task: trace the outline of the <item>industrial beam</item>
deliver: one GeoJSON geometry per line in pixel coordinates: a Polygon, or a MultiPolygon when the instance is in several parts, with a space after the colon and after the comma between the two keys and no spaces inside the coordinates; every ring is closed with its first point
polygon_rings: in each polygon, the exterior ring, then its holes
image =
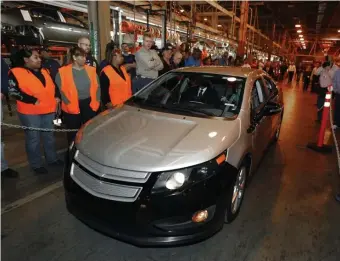
{"type": "Polygon", "coordinates": [[[230,16],[228,15],[223,12],[198,12],[197,15],[202,16],[230,16]]]}
{"type": "MultiPolygon", "coordinates": [[[[234,16],[235,21],[240,22],[240,18],[235,16],[233,15],[235,15],[234,12],[231,12],[227,10],[220,5],[218,4],[216,0],[204,0],[212,6],[216,8],[218,10],[222,12],[231,17],[233,17],[234,16]]],[[[247,23],[247,28],[251,30],[259,35],[263,38],[267,40],[270,40],[267,36],[263,34],[254,27],[248,24],[247,23]]],[[[274,46],[279,47],[281,46],[275,42],[273,42],[274,46]]]]}
{"type": "MultiPolygon", "coordinates": [[[[231,12],[224,8],[220,5],[218,4],[216,0],[205,0],[205,2],[206,2],[215,8],[228,16],[232,18],[235,14],[234,12],[231,12]]],[[[235,16],[235,20],[238,22],[240,22],[240,18],[239,18],[235,16]]]]}
{"type": "MultiPolygon", "coordinates": [[[[216,29],[209,26],[207,26],[201,23],[197,22],[196,25],[196,27],[198,27],[204,30],[218,34],[221,34],[219,33],[221,32],[216,29]]],[[[133,5],[136,3],[136,7],[138,7],[140,5],[147,5],[150,3],[146,1],[125,0],[121,2],[123,2],[133,5]]],[[[174,15],[175,19],[179,22],[191,22],[191,19],[187,17],[178,15],[174,15]]],[[[163,8],[153,5],[152,8],[154,10],[160,10],[163,8]]],[[[116,2],[114,2],[115,5],[120,5],[116,2]]],[[[141,7],[139,8],[145,9],[145,7],[141,7]]]]}

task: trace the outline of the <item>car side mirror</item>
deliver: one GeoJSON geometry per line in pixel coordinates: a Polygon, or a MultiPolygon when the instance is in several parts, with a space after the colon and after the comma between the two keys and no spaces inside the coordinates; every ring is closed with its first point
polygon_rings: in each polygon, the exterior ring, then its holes
{"type": "Polygon", "coordinates": [[[268,102],[265,106],[264,109],[263,116],[270,116],[278,114],[282,112],[282,106],[280,104],[272,102],[268,102]]]}

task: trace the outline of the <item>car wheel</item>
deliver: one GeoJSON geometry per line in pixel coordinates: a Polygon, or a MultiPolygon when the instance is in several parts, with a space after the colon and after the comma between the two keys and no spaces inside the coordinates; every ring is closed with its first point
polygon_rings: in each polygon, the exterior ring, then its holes
{"type": "Polygon", "coordinates": [[[283,117],[283,112],[280,117],[280,120],[277,128],[275,133],[274,140],[276,143],[279,139],[281,128],[283,117]]]}
{"type": "Polygon", "coordinates": [[[246,182],[248,174],[248,169],[247,167],[244,163],[239,169],[236,176],[235,180],[232,183],[228,192],[227,198],[227,202],[224,219],[225,223],[231,223],[237,216],[240,210],[243,200],[245,190],[246,186],[246,182]]]}

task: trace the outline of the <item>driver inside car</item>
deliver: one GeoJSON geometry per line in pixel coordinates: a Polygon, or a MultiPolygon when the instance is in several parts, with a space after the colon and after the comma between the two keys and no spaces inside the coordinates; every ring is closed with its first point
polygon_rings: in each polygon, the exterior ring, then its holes
{"type": "Polygon", "coordinates": [[[200,77],[193,79],[193,80],[190,87],[183,93],[182,98],[183,101],[194,102],[202,103],[205,104],[212,105],[217,108],[219,108],[220,104],[220,99],[217,92],[216,91],[208,81],[200,77]]]}

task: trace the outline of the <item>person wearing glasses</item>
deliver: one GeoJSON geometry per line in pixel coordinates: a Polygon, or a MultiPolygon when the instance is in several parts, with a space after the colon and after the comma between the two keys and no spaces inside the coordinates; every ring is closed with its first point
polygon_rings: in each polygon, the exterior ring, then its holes
{"type": "MultiPolygon", "coordinates": [[[[100,67],[98,63],[91,53],[91,43],[88,37],[82,37],[78,39],[78,41],[77,46],[82,49],[83,49],[86,55],[85,65],[91,66],[96,68],[97,73],[99,76],[100,71],[100,67]]],[[[64,64],[62,65],[67,65],[72,63],[72,58],[70,54],[69,53],[65,60],[64,58],[64,64]]]]}

